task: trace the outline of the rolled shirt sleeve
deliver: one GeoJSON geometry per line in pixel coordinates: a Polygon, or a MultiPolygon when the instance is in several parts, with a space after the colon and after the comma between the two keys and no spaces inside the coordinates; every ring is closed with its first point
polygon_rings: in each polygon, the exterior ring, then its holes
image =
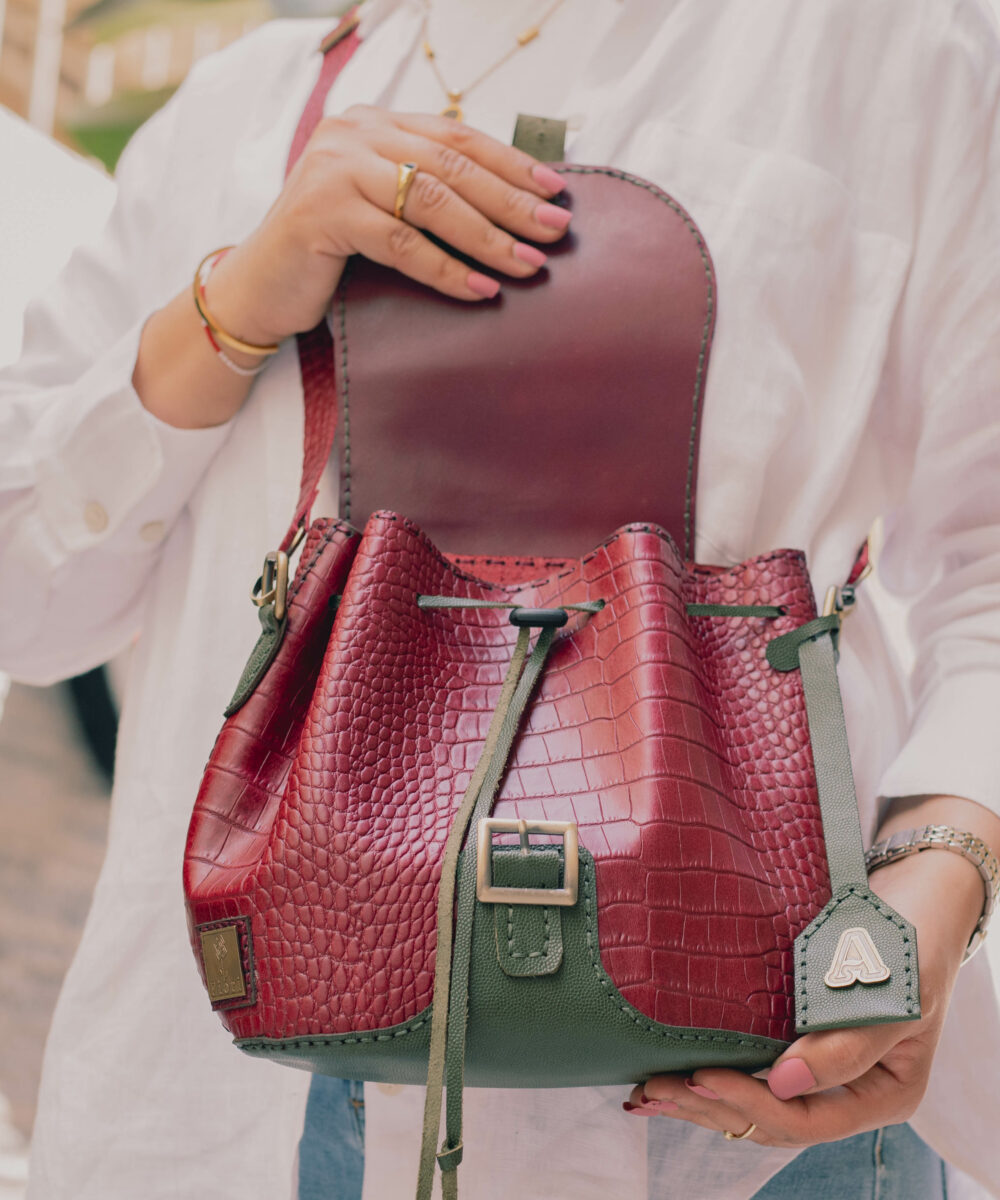
{"type": "Polygon", "coordinates": [[[1000,399],[1000,47],[994,27],[978,4],[958,5],[958,19],[942,40],[927,80],[938,122],[921,148],[921,222],[906,292],[896,323],[887,376],[884,437],[912,445],[912,470],[897,510],[888,515],[881,572],[886,588],[909,604],[909,633],[917,656],[910,682],[911,722],[907,739],[882,776],[879,791],[882,798],[928,793],[951,794],[973,799],[1000,813],[1000,399]]]}

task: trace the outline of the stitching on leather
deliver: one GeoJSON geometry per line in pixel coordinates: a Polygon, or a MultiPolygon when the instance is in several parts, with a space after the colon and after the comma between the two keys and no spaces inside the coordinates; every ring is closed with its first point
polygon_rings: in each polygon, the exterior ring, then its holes
{"type": "Polygon", "coordinates": [[[391,1033],[374,1033],[370,1035],[360,1035],[352,1034],[321,1036],[313,1038],[281,1039],[234,1039],[238,1048],[245,1050],[250,1049],[267,1052],[278,1052],[294,1049],[363,1044],[392,1041],[416,1031],[430,1021],[430,1005],[424,1012],[391,1033]]]}
{"type": "Polygon", "coordinates": [[[346,298],[342,289],[339,305],[339,321],[341,340],[341,360],[343,403],[343,419],[342,423],[344,444],[342,456],[343,461],[342,468],[341,490],[343,498],[343,518],[350,519],[351,512],[351,460],[350,425],[349,381],[346,327],[346,298]]]}
{"type": "Polygon", "coordinates": [[[912,955],[910,938],[905,921],[871,891],[861,885],[850,885],[831,902],[827,910],[816,918],[814,924],[800,934],[801,944],[799,959],[801,966],[801,977],[797,992],[797,1024],[804,1026],[808,1024],[807,969],[807,950],[810,939],[833,915],[848,896],[857,895],[903,932],[903,954],[907,1012],[913,1014],[913,974],[911,964],[912,955]]]}
{"type": "MultiPolygon", "coordinates": [[[[437,562],[456,577],[496,591],[513,593],[574,575],[579,568],[591,562],[602,552],[626,534],[640,532],[651,533],[669,545],[681,557],[675,541],[665,529],[652,523],[634,523],[625,526],[611,535],[590,553],[578,560],[573,560],[570,568],[557,574],[511,584],[499,584],[464,572],[440,552],[424,531],[411,520],[388,510],[378,510],[370,517],[401,525],[429,551],[437,562]]],[[[787,549],[752,557],[731,566],[728,570],[779,561],[800,562],[805,561],[802,551],[787,549]]],[[[684,560],[685,569],[694,574],[702,574],[718,578],[725,575],[727,571],[720,572],[707,565],[697,565],[684,560]]]]}
{"type": "Polygon", "coordinates": [[[559,169],[566,174],[602,174],[616,178],[642,188],[668,206],[679,217],[693,237],[704,267],[707,281],[707,305],[692,401],[692,417],[689,438],[688,466],[685,489],[684,532],[685,556],[689,557],[693,554],[691,520],[693,504],[693,480],[696,457],[696,445],[699,422],[699,403],[703,389],[705,369],[714,320],[715,302],[714,277],[711,260],[701,234],[690,215],[671,197],[653,184],[622,171],[613,169],[568,165],[559,169]]]}
{"type": "Polygon", "coordinates": [[[333,540],[337,533],[343,532],[348,541],[353,537],[358,537],[358,532],[344,522],[334,522],[331,526],[323,535],[308,563],[301,564],[294,580],[288,591],[287,599],[289,604],[297,595],[302,586],[307,575],[315,566],[324,550],[333,540]]]}
{"type": "Polygon", "coordinates": [[[548,954],[550,935],[550,929],[549,906],[544,906],[542,910],[545,932],[541,951],[519,952],[514,950],[513,923],[514,910],[512,906],[507,906],[508,916],[507,922],[508,944],[508,957],[515,959],[545,958],[548,954]]]}
{"type": "Polygon", "coordinates": [[[457,563],[466,563],[473,564],[478,562],[487,565],[512,566],[533,566],[537,568],[548,567],[552,569],[565,568],[567,563],[571,561],[564,558],[558,559],[547,559],[543,556],[520,559],[509,557],[502,557],[494,558],[486,556],[466,555],[449,556],[448,562],[457,563]]]}

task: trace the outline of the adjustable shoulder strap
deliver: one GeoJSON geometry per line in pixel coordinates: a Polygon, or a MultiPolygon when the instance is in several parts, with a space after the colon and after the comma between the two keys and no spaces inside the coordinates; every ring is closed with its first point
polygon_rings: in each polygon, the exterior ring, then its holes
{"type": "MultiPolygon", "coordinates": [[[[294,518],[279,549],[288,552],[300,528],[307,525],[324,467],[331,454],[337,423],[337,400],[332,338],[325,318],[312,330],[297,336],[304,402],[304,451],[300,492],[294,518]]],[[[351,9],[319,47],[324,56],[319,76],[305,107],[293,138],[285,173],[287,179],[322,116],[326,98],[337,77],[360,44],[357,9],[351,9]]]]}

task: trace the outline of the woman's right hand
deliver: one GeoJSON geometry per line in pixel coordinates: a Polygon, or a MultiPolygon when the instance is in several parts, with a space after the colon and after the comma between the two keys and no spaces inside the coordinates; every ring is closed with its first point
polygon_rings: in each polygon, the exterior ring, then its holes
{"type": "Polygon", "coordinates": [[[252,344],[270,344],[313,327],[323,318],[349,256],[359,253],[459,300],[475,301],[497,294],[498,281],[470,269],[420,232],[426,230],[490,270],[520,279],[534,274],[545,261],[545,254],[520,239],[548,244],[561,238],[570,220],[568,211],[546,202],[562,188],[562,177],[529,155],[455,120],[439,116],[395,113],[368,106],[354,106],[341,115],[321,121],[261,225],[213,269],[205,289],[210,310],[224,328],[252,344]],[[414,161],[419,168],[409,191],[402,220],[393,217],[399,162],[414,161]]]}

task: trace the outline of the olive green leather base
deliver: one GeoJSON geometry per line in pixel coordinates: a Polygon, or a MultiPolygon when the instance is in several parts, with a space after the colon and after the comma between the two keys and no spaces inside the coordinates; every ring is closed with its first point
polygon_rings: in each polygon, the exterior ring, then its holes
{"type": "Polygon", "coordinates": [[[919,1019],[921,1014],[915,930],[912,925],[864,885],[850,885],[840,890],[795,941],[796,1027],[800,1034],[827,1029],[919,1019]],[[847,986],[831,987],[823,979],[834,967],[841,936],[853,929],[864,929],[890,974],[885,981],[866,983],[859,979],[847,986]]]}
{"type": "MultiPolygon", "coordinates": [[[[720,1030],[669,1027],[651,1020],[627,1003],[604,970],[599,957],[595,876],[592,856],[580,848],[580,895],[575,907],[535,911],[560,912],[562,962],[554,973],[527,977],[511,976],[501,964],[505,947],[498,950],[498,929],[506,930],[507,907],[477,903],[473,936],[465,1075],[465,1086],[527,1088],[639,1083],[653,1074],[722,1065],[754,1071],[771,1063],[787,1046],[781,1041],[720,1030]],[[504,910],[498,925],[492,908],[504,910]]],[[[381,1082],[422,1084],[426,1082],[431,1010],[429,1006],[409,1022],[379,1031],[282,1039],[249,1039],[235,1042],[245,1053],[337,1077],[381,1082]]],[[[503,860],[517,858],[518,886],[556,886],[551,866],[557,850],[533,850],[528,856],[498,847],[493,854],[505,883],[513,882],[503,860]]]]}

